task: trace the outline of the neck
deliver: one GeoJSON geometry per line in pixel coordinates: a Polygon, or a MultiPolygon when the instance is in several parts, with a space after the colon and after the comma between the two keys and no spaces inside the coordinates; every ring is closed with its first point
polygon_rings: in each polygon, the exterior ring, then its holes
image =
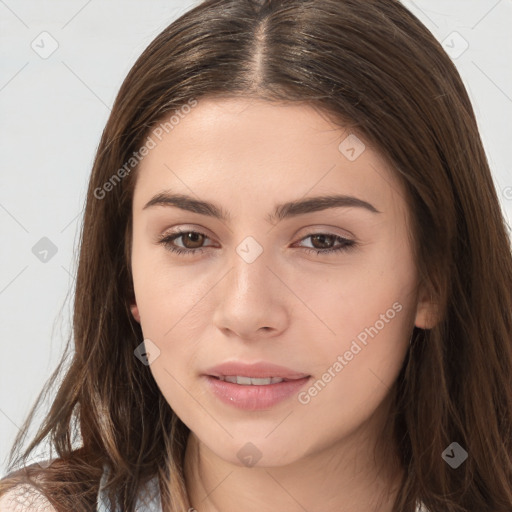
{"type": "Polygon", "coordinates": [[[258,512],[270,510],[286,510],[290,512],[301,512],[320,509],[325,512],[346,512],[356,510],[360,512],[392,512],[394,499],[404,471],[397,464],[396,452],[392,444],[383,440],[390,439],[390,421],[378,422],[376,415],[362,427],[348,436],[310,455],[285,466],[263,467],[246,467],[233,464],[221,458],[200,441],[192,432],[188,439],[185,457],[185,478],[191,505],[197,512],[239,512],[241,502],[245,512],[258,512]],[[378,423],[381,429],[374,430],[378,423]],[[369,432],[381,433],[373,436],[369,432]]]}

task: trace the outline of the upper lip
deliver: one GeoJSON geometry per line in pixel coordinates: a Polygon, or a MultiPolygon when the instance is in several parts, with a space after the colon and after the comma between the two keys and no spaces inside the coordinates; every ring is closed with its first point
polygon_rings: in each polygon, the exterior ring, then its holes
{"type": "Polygon", "coordinates": [[[292,369],[267,362],[262,362],[249,364],[247,363],[234,361],[230,362],[225,362],[209,369],[205,372],[207,375],[216,377],[223,376],[239,376],[259,378],[267,378],[274,377],[293,380],[309,377],[307,374],[292,370],[292,369]]]}

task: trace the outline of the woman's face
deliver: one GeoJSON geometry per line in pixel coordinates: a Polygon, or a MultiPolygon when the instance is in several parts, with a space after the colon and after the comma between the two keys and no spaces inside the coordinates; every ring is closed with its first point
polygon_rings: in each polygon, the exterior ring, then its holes
{"type": "Polygon", "coordinates": [[[153,376],[170,406],[204,445],[222,459],[237,464],[285,465],[333,446],[371,422],[386,401],[406,355],[413,326],[427,327],[428,304],[416,290],[417,277],[407,230],[408,217],[402,188],[381,156],[366,143],[334,125],[310,106],[272,104],[258,100],[232,99],[203,99],[176,123],[152,133],[151,148],[140,164],[133,200],[132,267],[136,302],[131,310],[141,325],[153,376]],[[236,366],[216,368],[227,362],[236,366]],[[172,239],[179,230],[185,234],[172,239]]]}

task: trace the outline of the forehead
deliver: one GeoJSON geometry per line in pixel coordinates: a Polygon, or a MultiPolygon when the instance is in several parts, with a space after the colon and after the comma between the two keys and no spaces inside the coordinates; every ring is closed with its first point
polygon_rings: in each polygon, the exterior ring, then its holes
{"type": "Polygon", "coordinates": [[[142,208],[142,202],[157,192],[165,190],[211,198],[216,196],[221,204],[227,198],[234,207],[236,197],[248,200],[255,197],[264,198],[274,195],[277,203],[303,196],[338,193],[354,195],[375,205],[380,210],[401,204],[403,193],[400,184],[382,155],[365,141],[328,118],[312,105],[293,103],[272,103],[262,100],[237,98],[221,99],[201,98],[196,105],[171,121],[165,118],[150,132],[153,147],[142,160],[138,168],[134,204],[142,208]]]}

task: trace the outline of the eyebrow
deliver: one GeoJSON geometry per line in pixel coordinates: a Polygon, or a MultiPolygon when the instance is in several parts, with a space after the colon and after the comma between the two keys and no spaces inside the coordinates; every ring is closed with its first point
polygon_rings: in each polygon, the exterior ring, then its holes
{"type": "MultiPolygon", "coordinates": [[[[266,217],[266,220],[271,223],[300,215],[324,210],[334,208],[350,208],[355,207],[367,210],[375,214],[382,213],[371,204],[354,196],[342,195],[330,195],[307,198],[284,203],[276,206],[274,212],[266,217]]],[[[216,218],[227,223],[231,218],[230,213],[221,207],[211,202],[195,199],[191,196],[184,194],[173,194],[165,191],[157,194],[150,199],[143,208],[143,210],[154,206],[173,206],[191,212],[216,218]]]]}

